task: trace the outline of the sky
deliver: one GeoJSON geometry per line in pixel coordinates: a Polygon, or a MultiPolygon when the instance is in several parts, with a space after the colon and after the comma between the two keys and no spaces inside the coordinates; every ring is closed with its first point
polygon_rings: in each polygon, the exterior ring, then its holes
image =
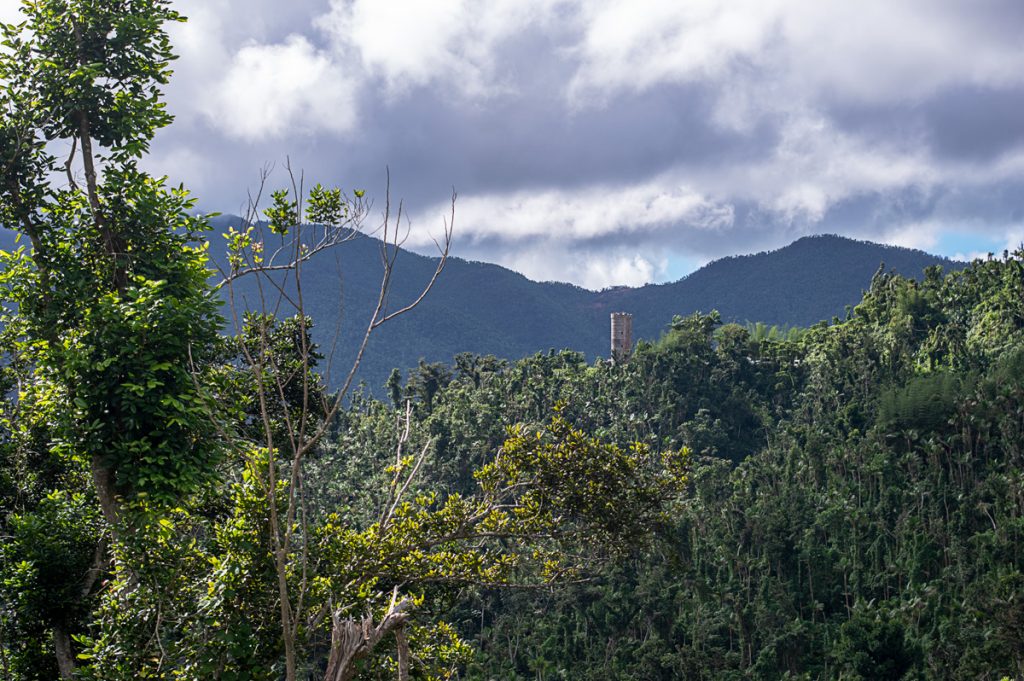
{"type": "Polygon", "coordinates": [[[284,185],[286,158],[312,182],[364,189],[381,207],[389,169],[392,198],[402,200],[410,220],[409,246],[429,254],[456,189],[455,254],[504,265],[535,279],[568,281],[591,289],[674,280],[717,257],[777,248],[807,234],[834,233],[964,258],[1015,247],[1024,241],[1024,2],[1005,0],[517,0],[180,0],[174,5],[191,20],[170,30],[180,56],[166,97],[176,120],[156,141],[147,168],[193,189],[205,211],[239,212],[264,167],[275,167],[269,183],[284,185]]]}

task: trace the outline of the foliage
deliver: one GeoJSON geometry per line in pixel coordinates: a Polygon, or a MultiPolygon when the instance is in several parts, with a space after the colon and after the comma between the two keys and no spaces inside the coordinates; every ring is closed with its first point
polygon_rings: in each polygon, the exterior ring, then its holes
{"type": "MultiPolygon", "coordinates": [[[[180,679],[565,678],[583,679],[994,678],[1024,675],[1024,252],[979,262],[947,276],[934,267],[918,282],[880,269],[848,318],[795,331],[723,323],[719,312],[674,317],[658,341],[639,343],[629,363],[588,363],[582,352],[553,350],[513,362],[461,353],[452,367],[429,361],[388,379],[388,405],[358,391],[331,393],[314,333],[316,313],[302,304],[303,265],[312,254],[350,240],[366,207],[362,194],[319,186],[272,191],[265,218],[229,230],[224,289],[234,325],[225,337],[202,236],[208,225],[188,196],[136,167],[156,131],[170,121],[159,96],[172,56],[163,25],[180,18],[162,0],[24,2],[27,25],[3,29],[0,218],[28,241],[3,254],[0,387],[0,668],[11,678],[180,679]],[[233,282],[254,278],[261,309],[238,312],[233,282]],[[62,140],[73,150],[66,164],[50,154],[62,140]],[[293,301],[294,316],[275,314],[281,301],[293,301]]],[[[395,313],[386,306],[397,241],[383,247],[384,283],[361,340],[395,313]]]]}
{"type": "MultiPolygon", "coordinates": [[[[533,421],[556,404],[574,428],[617,442],[639,441],[666,451],[688,445],[695,453],[690,494],[637,550],[609,560],[605,549],[577,548],[600,567],[597,579],[538,593],[480,589],[455,612],[460,629],[480,650],[464,671],[469,678],[934,678],[1011,678],[1022,674],[1021,536],[1021,421],[1024,378],[1021,252],[1005,259],[977,262],[961,273],[928,272],[920,283],[881,271],[848,320],[814,326],[796,337],[755,337],[749,328],[721,324],[715,314],[675,318],[658,343],[640,343],[628,365],[586,364],[578,353],[545,353],[476,374],[487,358],[460,356],[453,382],[433,396],[432,410],[414,410],[413,435],[435,448],[424,475],[460,490],[471,484],[463,473],[499,444],[506,424],[533,421]]],[[[339,428],[339,446],[367,452],[392,411],[371,403],[345,415],[339,428]]]]}
{"type": "MultiPolygon", "coordinates": [[[[161,0],[98,3],[73,0],[23,2],[24,25],[3,27],[4,50],[0,51],[0,144],[4,145],[0,219],[29,242],[3,256],[3,347],[7,373],[18,389],[6,394],[4,458],[19,475],[4,492],[4,533],[14,539],[2,565],[3,597],[15,632],[51,633],[51,654],[61,676],[70,676],[76,655],[70,637],[83,631],[92,613],[103,574],[109,567],[110,538],[130,534],[136,510],[147,514],[201,491],[214,480],[225,449],[216,434],[219,417],[206,378],[222,322],[207,280],[205,247],[198,240],[207,223],[191,213],[195,202],[182,190],[171,190],[136,167],[156,131],[171,121],[158,94],[168,77],[172,55],[162,24],[181,18],[161,0]],[[52,156],[62,143],[72,151],[66,160],[52,156]]],[[[36,661],[13,659],[14,670],[47,669],[36,661]]],[[[17,645],[39,654],[44,648],[35,637],[17,645]]]]}

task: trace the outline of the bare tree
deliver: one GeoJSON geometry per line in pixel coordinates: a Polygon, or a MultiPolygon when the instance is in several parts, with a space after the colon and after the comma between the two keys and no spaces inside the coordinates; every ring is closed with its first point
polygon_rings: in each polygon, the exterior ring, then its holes
{"type": "MultiPolygon", "coordinates": [[[[273,193],[273,206],[262,213],[270,220],[259,220],[268,171],[262,172],[259,189],[251,196],[241,228],[229,231],[229,260],[218,288],[226,289],[230,313],[236,330],[255,325],[255,341],[239,343],[244,360],[254,379],[267,466],[265,472],[271,543],[277,577],[281,632],[288,680],[297,678],[297,638],[307,616],[309,545],[308,519],[303,474],[304,459],[320,444],[330,424],[348,396],[372,334],[384,324],[413,310],[428,294],[445,267],[450,250],[456,194],[452,194],[450,215],[445,219],[443,236],[435,242],[439,257],[434,273],[412,300],[390,304],[397,260],[410,231],[402,203],[392,208],[389,174],[380,224],[368,233],[362,229],[373,207],[359,191],[350,196],[317,185],[306,195],[302,174],[294,172],[289,163],[286,167],[291,189],[273,193]],[[330,394],[312,371],[317,359],[310,338],[303,286],[303,269],[316,257],[364,235],[380,240],[381,278],[374,308],[339,388],[330,394]],[[298,325],[298,346],[287,367],[270,348],[272,328],[278,318],[294,315],[298,325]],[[239,299],[237,283],[245,277],[252,278],[256,298],[252,309],[239,299]],[[288,575],[294,559],[303,575],[297,587],[289,584],[288,575]],[[267,253],[265,245],[280,236],[281,245],[267,253]],[[281,479],[287,498],[279,499],[281,479]],[[289,453],[289,460],[280,459],[281,452],[289,453]]],[[[402,626],[408,602],[399,598],[376,627],[366,618],[357,625],[333,612],[333,641],[329,679],[350,679],[355,661],[366,655],[384,635],[402,626]]],[[[338,332],[336,328],[330,357],[333,362],[338,332]]]]}

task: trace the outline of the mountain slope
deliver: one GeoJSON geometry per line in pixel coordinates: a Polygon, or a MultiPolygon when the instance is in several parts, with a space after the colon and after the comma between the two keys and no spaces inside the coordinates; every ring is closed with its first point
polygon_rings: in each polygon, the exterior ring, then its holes
{"type": "MultiPolygon", "coordinates": [[[[563,283],[535,282],[500,266],[452,258],[432,292],[416,310],[380,328],[371,340],[359,376],[377,393],[393,367],[414,367],[418,360],[450,362],[458,351],[517,358],[552,348],[581,350],[591,359],[609,353],[609,312],[622,311],[634,314],[634,338],[657,338],[674,315],[717,309],[725,321],[762,321],[770,324],[807,325],[845,313],[845,306],[857,303],[881,264],[908,276],[920,276],[926,266],[939,264],[949,271],[965,265],[923,252],[830,236],[805,237],[777,251],[727,258],[713,262],[677,282],[633,288],[617,288],[594,292],[563,283]]],[[[379,242],[361,236],[304,270],[308,312],[317,322],[316,338],[326,346],[337,328],[341,329],[330,380],[337,385],[361,338],[379,286],[380,270],[379,242]]],[[[398,260],[391,301],[392,310],[414,299],[434,271],[436,259],[402,251],[398,260]]]]}
{"type": "Polygon", "coordinates": [[[677,282],[634,289],[621,289],[600,294],[607,310],[618,307],[635,315],[635,336],[648,338],[656,337],[672,315],[717,309],[725,321],[760,321],[771,324],[808,326],[821,320],[844,315],[846,306],[858,303],[872,276],[882,264],[906,276],[919,278],[928,265],[941,265],[946,271],[963,268],[965,264],[915,250],[854,240],[834,235],[806,236],[779,250],[725,258],[712,262],[677,282]]]}
{"type": "MultiPolygon", "coordinates": [[[[393,367],[414,367],[419,360],[450,362],[457,352],[471,352],[513,359],[546,350],[568,348],[585,352],[589,359],[609,354],[609,312],[620,311],[634,314],[634,338],[657,338],[674,315],[717,309],[725,321],[762,321],[769,324],[808,325],[844,313],[845,306],[856,304],[881,264],[906,276],[920,276],[926,266],[938,264],[948,270],[963,268],[963,264],[918,251],[828,235],[805,237],[779,250],[716,260],[677,282],[633,288],[621,287],[595,292],[564,283],[535,282],[501,266],[452,258],[432,292],[416,310],[381,327],[372,337],[358,377],[377,393],[393,367]]],[[[325,354],[334,358],[330,368],[330,384],[339,386],[361,340],[380,285],[380,242],[361,236],[304,267],[304,287],[308,312],[316,322],[314,334],[325,354]]],[[[413,300],[434,272],[437,259],[401,251],[390,300],[392,310],[413,300]]],[[[253,304],[257,298],[250,282],[239,287],[237,298],[253,304]]],[[[214,219],[214,235],[220,235],[236,218],[225,216],[214,219]]],[[[0,248],[13,246],[13,233],[0,229],[0,248]]],[[[210,252],[224,252],[218,238],[210,252]]]]}

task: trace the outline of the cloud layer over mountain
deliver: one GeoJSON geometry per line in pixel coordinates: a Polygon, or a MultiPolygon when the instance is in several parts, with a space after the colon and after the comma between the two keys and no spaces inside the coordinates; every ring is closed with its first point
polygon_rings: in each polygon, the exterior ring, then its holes
{"type": "Polygon", "coordinates": [[[185,0],[176,4],[192,20],[172,30],[180,55],[169,97],[177,123],[160,138],[149,166],[193,187],[209,210],[236,211],[268,162],[280,167],[286,157],[315,181],[362,187],[380,198],[388,165],[395,196],[402,197],[414,223],[411,244],[428,250],[446,212],[452,185],[459,191],[456,232],[458,254],[511,266],[535,278],[569,280],[591,287],[674,279],[709,258],[781,245],[805,233],[832,232],[957,255],[1017,245],[1024,235],[1024,6],[1019,0],[860,0],[688,0],[431,0],[185,0]]]}

